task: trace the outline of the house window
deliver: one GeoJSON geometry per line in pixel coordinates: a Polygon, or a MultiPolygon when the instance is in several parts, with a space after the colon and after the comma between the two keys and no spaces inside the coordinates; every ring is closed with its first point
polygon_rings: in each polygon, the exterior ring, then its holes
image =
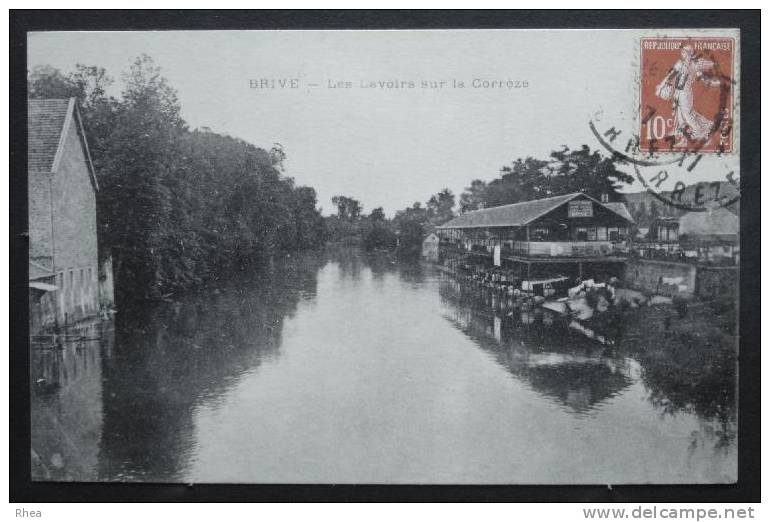
{"type": "Polygon", "coordinates": [[[61,291],[64,289],[64,273],[63,271],[58,273],[57,280],[57,285],[61,291]]]}
{"type": "Polygon", "coordinates": [[[587,240],[590,241],[596,241],[597,239],[597,231],[595,227],[588,227],[587,230],[587,240]]]}
{"type": "Polygon", "coordinates": [[[532,240],[546,240],[549,236],[549,232],[550,232],[548,228],[543,226],[536,226],[532,231],[532,240]]]}
{"type": "Polygon", "coordinates": [[[605,227],[599,226],[601,227],[597,227],[597,235],[596,240],[599,241],[607,241],[608,234],[607,233],[607,227],[605,227]]]}
{"type": "Polygon", "coordinates": [[[608,230],[609,240],[615,242],[619,241],[619,229],[617,228],[609,228],[608,230]]]}
{"type": "Polygon", "coordinates": [[[576,230],[576,240],[579,241],[587,241],[588,239],[588,231],[586,227],[578,227],[576,230]]]}

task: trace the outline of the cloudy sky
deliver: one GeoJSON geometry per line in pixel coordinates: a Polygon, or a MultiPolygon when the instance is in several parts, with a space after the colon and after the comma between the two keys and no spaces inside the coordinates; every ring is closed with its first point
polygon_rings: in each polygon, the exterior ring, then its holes
{"type": "MultiPolygon", "coordinates": [[[[332,210],[331,197],[340,193],[360,199],[366,211],[381,205],[390,214],[447,186],[458,195],[473,178],[490,180],[497,176],[501,166],[526,155],[546,157],[551,150],[587,144],[599,147],[587,124],[593,118],[600,128],[616,127],[628,136],[634,131],[637,101],[638,37],[657,35],[650,31],[490,31],[200,31],[31,33],[29,37],[29,68],[46,63],[67,72],[77,63],[104,66],[116,80],[115,95],[121,91],[121,73],[127,70],[132,58],[144,53],[153,57],[179,95],[184,117],[191,127],[209,127],[213,131],[241,138],[265,148],[281,142],[287,154],[286,172],[300,184],[315,186],[326,214],[332,210]],[[280,80],[296,79],[299,88],[281,88],[280,80]],[[277,88],[252,88],[253,80],[263,80],[277,88]],[[352,88],[330,88],[329,83],[350,82],[352,88]],[[453,80],[464,82],[464,88],[453,87],[453,80]]],[[[728,170],[737,170],[736,159],[705,158],[686,181],[722,179],[728,170]]],[[[638,182],[629,191],[642,190],[638,182]]]]}

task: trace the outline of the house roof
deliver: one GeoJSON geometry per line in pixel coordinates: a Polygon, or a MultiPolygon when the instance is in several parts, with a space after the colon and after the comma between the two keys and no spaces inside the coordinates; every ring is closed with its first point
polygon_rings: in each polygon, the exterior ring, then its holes
{"type": "Polygon", "coordinates": [[[29,281],[29,287],[44,292],[49,292],[54,291],[58,289],[58,287],[52,284],[45,283],[37,281],[29,281]]]}
{"type": "Polygon", "coordinates": [[[558,207],[579,196],[583,196],[619,215],[630,222],[634,222],[623,203],[602,203],[582,192],[578,192],[570,194],[494,207],[479,210],[460,215],[437,228],[474,228],[512,226],[523,226],[531,222],[558,207]]]}
{"type": "Polygon", "coordinates": [[[36,99],[28,100],[28,172],[38,172],[55,173],[65,145],[68,131],[74,118],[94,189],[98,191],[98,186],[75,97],[69,99],[36,99]]]}
{"type": "Polygon", "coordinates": [[[608,202],[606,203],[601,203],[602,205],[616,213],[630,222],[634,222],[634,221],[627,208],[624,202],[608,202]]]}
{"type": "Polygon", "coordinates": [[[62,135],[69,111],[69,100],[63,99],[49,99],[39,100],[28,100],[28,170],[33,171],[51,172],[55,157],[59,148],[62,135]]]}
{"type": "Polygon", "coordinates": [[[694,237],[738,236],[740,228],[739,217],[723,207],[716,207],[703,212],[689,212],[683,215],[680,219],[679,234],[694,237]]]}

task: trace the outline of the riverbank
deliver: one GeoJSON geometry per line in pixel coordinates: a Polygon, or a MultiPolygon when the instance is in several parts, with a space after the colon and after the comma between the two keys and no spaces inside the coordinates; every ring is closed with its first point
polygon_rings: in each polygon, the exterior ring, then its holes
{"type": "MultiPolygon", "coordinates": [[[[712,314],[720,315],[735,305],[734,286],[729,293],[721,282],[710,285],[696,284],[698,279],[694,265],[686,265],[687,271],[676,277],[665,277],[661,275],[671,269],[670,263],[653,262],[649,265],[639,261],[628,267],[626,276],[620,278],[605,274],[603,278],[572,279],[555,273],[549,275],[541,274],[530,279],[523,278],[512,270],[477,262],[449,259],[442,263],[431,264],[439,271],[462,282],[493,292],[496,301],[513,310],[527,311],[538,307],[585,322],[610,312],[609,317],[650,306],[666,306],[674,310],[679,318],[684,318],[691,307],[696,311],[705,308],[712,314]],[[703,293],[694,291],[698,288],[709,287],[703,293]],[[722,290],[716,292],[710,291],[717,287],[722,290]]],[[[732,319],[720,320],[721,327],[730,333],[734,331],[734,309],[732,319]]]]}
{"type": "Polygon", "coordinates": [[[582,306],[577,306],[567,314],[563,308],[554,308],[558,301],[545,301],[532,307],[510,307],[493,286],[474,281],[460,280],[443,271],[446,282],[447,295],[461,306],[472,305],[479,319],[461,318],[462,323],[470,325],[480,323],[477,328],[502,346],[507,346],[509,336],[528,338],[527,345],[544,343],[567,343],[570,352],[587,350],[585,343],[576,339],[577,334],[601,348],[601,353],[614,357],[629,358],[639,362],[642,380],[648,393],[647,400],[666,415],[695,414],[714,423],[710,428],[717,439],[716,448],[730,447],[736,438],[737,384],[737,311],[733,301],[724,299],[687,301],[687,307],[676,306],[670,297],[645,295],[635,290],[618,288],[615,295],[619,301],[602,312],[588,306],[581,297],[582,306]]]}
{"type": "MultiPolygon", "coordinates": [[[[658,336],[664,316],[650,315],[657,305],[630,313],[624,334],[613,344],[601,344],[570,326],[571,320],[538,307],[526,312],[503,312],[492,291],[476,285],[463,284],[425,265],[399,262],[351,248],[287,258],[268,275],[231,280],[213,292],[181,296],[170,302],[120,311],[115,318],[114,341],[89,348],[47,352],[44,367],[61,369],[59,386],[32,391],[34,449],[40,461],[34,479],[163,482],[289,482],[305,480],[341,483],[586,483],[689,483],[733,480],[736,454],[734,412],[729,409],[730,375],[722,359],[684,345],[674,350],[658,336]],[[691,374],[700,376],[695,388],[689,386],[691,374]],[[591,462],[609,463],[599,470],[591,462]]],[[[672,333],[685,326],[672,319],[672,333]]]]}

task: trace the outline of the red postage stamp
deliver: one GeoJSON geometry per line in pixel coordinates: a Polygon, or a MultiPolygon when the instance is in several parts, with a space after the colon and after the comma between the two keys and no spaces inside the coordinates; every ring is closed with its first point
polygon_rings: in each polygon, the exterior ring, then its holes
{"type": "Polygon", "coordinates": [[[660,37],[656,38],[642,38],[641,44],[640,107],[639,148],[646,152],[733,152],[733,100],[735,49],[734,38],[717,37],[683,38],[660,37]]]}

